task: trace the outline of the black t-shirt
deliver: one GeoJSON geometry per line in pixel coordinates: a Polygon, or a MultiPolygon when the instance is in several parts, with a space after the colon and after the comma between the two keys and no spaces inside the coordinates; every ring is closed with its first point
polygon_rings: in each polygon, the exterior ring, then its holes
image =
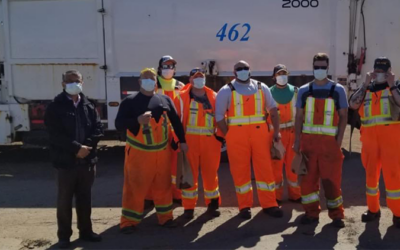
{"type": "Polygon", "coordinates": [[[156,94],[152,96],[147,96],[139,92],[139,93],[126,97],[121,103],[115,122],[115,125],[118,131],[125,132],[127,128],[135,135],[137,135],[141,126],[138,122],[138,117],[148,111],[151,111],[153,118],[158,122],[165,111],[180,142],[182,143],[186,142],[185,137],[183,126],[176,111],[175,107],[172,101],[169,97],[164,95],[156,94]]]}

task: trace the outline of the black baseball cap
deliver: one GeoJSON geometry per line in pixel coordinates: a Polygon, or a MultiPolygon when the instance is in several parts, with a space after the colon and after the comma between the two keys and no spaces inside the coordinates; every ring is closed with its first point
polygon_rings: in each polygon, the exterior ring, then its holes
{"type": "Polygon", "coordinates": [[[162,63],[169,61],[173,61],[174,65],[178,63],[171,57],[173,56],[167,55],[163,56],[159,61],[159,65],[160,67],[162,63]]]}
{"type": "Polygon", "coordinates": [[[274,77],[276,73],[281,72],[279,71],[284,71],[288,73],[289,73],[289,72],[286,67],[286,66],[282,64],[279,64],[275,66],[273,70],[273,74],[272,77],[274,77]]]}
{"type": "Polygon", "coordinates": [[[390,60],[386,57],[377,57],[379,58],[375,59],[374,65],[374,69],[381,69],[385,71],[385,72],[388,71],[389,68],[391,68],[391,64],[390,60]]]}
{"type": "Polygon", "coordinates": [[[205,73],[203,69],[199,68],[195,68],[191,70],[189,76],[190,74],[190,78],[191,77],[196,74],[199,73],[203,74],[204,76],[205,74],[205,73]]]}

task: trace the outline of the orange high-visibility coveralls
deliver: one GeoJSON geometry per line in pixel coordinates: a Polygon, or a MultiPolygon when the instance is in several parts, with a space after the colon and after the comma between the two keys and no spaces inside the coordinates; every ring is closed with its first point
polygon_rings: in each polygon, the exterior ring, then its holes
{"type": "Polygon", "coordinates": [[[341,193],[341,186],[343,155],[340,148],[335,139],[338,129],[339,118],[333,97],[334,90],[336,85],[333,85],[328,99],[318,99],[313,97],[312,82],[310,85],[310,94],[307,99],[304,111],[305,115],[301,139],[301,151],[308,157],[308,174],[303,177],[301,183],[302,204],[308,217],[318,218],[321,210],[320,206],[319,189],[320,177],[322,180],[330,219],[344,219],[343,199],[341,193]]]}
{"type": "Polygon", "coordinates": [[[382,168],[386,189],[386,195],[387,205],[396,217],[400,217],[400,155],[398,151],[400,147],[400,122],[392,120],[389,99],[391,93],[389,89],[385,89],[373,93],[368,90],[362,106],[359,109],[362,124],[361,131],[362,150],[361,154],[362,162],[366,171],[366,192],[368,209],[374,213],[380,211],[379,196],[379,181],[382,168]]]}
{"type": "MultiPolygon", "coordinates": [[[[298,176],[291,171],[291,166],[295,153],[292,149],[294,142],[294,125],[295,113],[296,109],[295,107],[297,95],[297,89],[296,89],[292,99],[289,103],[285,104],[280,104],[277,102],[278,106],[278,110],[280,121],[280,130],[282,143],[285,147],[286,151],[284,158],[280,160],[272,160],[272,165],[274,173],[275,178],[276,198],[278,200],[282,200],[283,193],[284,189],[283,188],[284,184],[283,179],[283,167],[285,164],[285,171],[288,184],[289,199],[294,200],[301,198],[300,186],[298,183],[298,176]]],[[[270,118],[268,119],[271,131],[273,130],[272,122],[270,118]]],[[[272,145],[273,138],[271,136],[271,140],[270,144],[272,145]]]]}
{"type": "Polygon", "coordinates": [[[254,95],[244,96],[235,91],[233,84],[229,83],[232,93],[231,103],[227,114],[228,118],[227,121],[229,129],[226,136],[227,149],[230,167],[234,182],[240,210],[246,208],[252,207],[253,203],[253,198],[251,178],[251,162],[252,162],[255,175],[259,200],[262,208],[277,207],[275,192],[275,184],[271,161],[270,149],[271,145],[269,142],[271,137],[266,120],[265,101],[263,92],[260,83],[258,83],[258,91],[254,95]]]}
{"type": "Polygon", "coordinates": [[[141,125],[138,135],[136,137],[127,129],[127,142],[125,152],[124,183],[123,191],[122,212],[120,228],[137,225],[143,219],[144,200],[147,193],[151,190],[159,222],[162,225],[173,218],[172,211],[171,180],[171,170],[170,166],[171,152],[169,144],[169,139],[171,135],[170,126],[166,113],[165,112],[157,123],[153,117],[148,125],[141,125]]]}
{"type": "MultiPolygon", "coordinates": [[[[181,192],[176,186],[177,163],[177,151],[172,150],[171,155],[171,169],[172,193],[173,199],[179,200],[182,199],[181,192]]],[[[170,97],[173,102],[175,100],[179,93],[178,81],[175,79],[173,79],[175,88],[175,90],[171,91],[166,91],[162,89],[160,84],[158,85],[157,92],[159,94],[165,95],[170,97]]],[[[153,195],[150,190],[150,192],[146,195],[146,200],[153,200],[153,195]]]]}
{"type": "Polygon", "coordinates": [[[199,165],[201,169],[206,205],[210,203],[212,199],[219,199],[219,203],[221,202],[218,183],[218,170],[220,161],[221,147],[221,143],[215,138],[216,128],[216,123],[214,115],[215,111],[215,103],[216,93],[208,87],[205,87],[207,97],[212,107],[206,110],[204,109],[202,104],[195,101],[190,98],[191,84],[183,90],[175,100],[175,104],[185,130],[187,144],[189,149],[187,153],[188,160],[191,166],[195,184],[192,188],[182,190],[182,201],[184,209],[194,209],[197,203],[198,197],[198,187],[199,165]]]}

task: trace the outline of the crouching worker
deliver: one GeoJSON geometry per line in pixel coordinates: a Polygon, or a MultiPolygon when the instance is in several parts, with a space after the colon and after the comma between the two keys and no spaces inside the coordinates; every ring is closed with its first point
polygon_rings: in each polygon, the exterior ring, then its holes
{"type": "Polygon", "coordinates": [[[180,150],[187,152],[187,146],[185,141],[184,130],[172,101],[169,97],[155,93],[156,79],[156,73],[154,69],[145,68],[141,73],[139,81],[141,91],[136,94],[129,96],[122,102],[117,115],[115,123],[116,127],[119,131],[126,132],[127,137],[126,141],[122,211],[120,227],[122,233],[132,233],[134,228],[139,224],[143,217],[144,201],[146,195],[150,190],[153,195],[156,210],[159,222],[159,224],[165,227],[176,227],[176,223],[173,221],[172,208],[171,181],[171,154],[170,141],[172,133],[171,130],[171,124],[179,140],[180,150]]]}

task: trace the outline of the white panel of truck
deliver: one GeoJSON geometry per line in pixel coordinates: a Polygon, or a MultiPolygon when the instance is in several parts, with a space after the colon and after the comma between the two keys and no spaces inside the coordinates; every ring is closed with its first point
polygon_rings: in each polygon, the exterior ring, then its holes
{"type": "MultiPolygon", "coordinates": [[[[209,59],[216,60],[221,75],[231,75],[234,63],[242,59],[247,61],[251,64],[253,75],[269,75],[276,63],[283,63],[287,65],[293,75],[312,73],[312,57],[318,52],[326,52],[331,54],[332,60],[336,55],[336,51],[347,51],[348,39],[348,1],[315,0],[295,1],[275,1],[257,0],[248,1],[238,0],[208,0],[198,1],[176,0],[165,1],[153,0],[139,1],[120,0],[116,1],[107,1],[106,30],[111,33],[106,43],[107,51],[113,51],[107,55],[112,75],[137,75],[143,67],[157,67],[158,60],[164,55],[168,54],[174,57],[178,62],[177,75],[187,75],[192,67],[200,66],[202,61],[209,59]],[[336,44],[336,37],[338,29],[343,30],[345,38],[341,44],[336,44]],[[338,16],[343,9],[345,12],[338,16]]],[[[342,62],[340,71],[346,71],[346,66],[342,62]]],[[[341,60],[345,60],[346,56],[339,54],[341,60]]]]}
{"type": "Polygon", "coordinates": [[[40,1],[22,0],[8,0],[10,59],[12,77],[12,91],[15,96],[33,100],[47,100],[51,99],[62,90],[61,83],[63,72],[70,69],[77,69],[83,72],[85,82],[84,87],[86,94],[92,98],[105,100],[105,90],[104,71],[98,68],[104,64],[104,53],[102,25],[102,16],[98,11],[101,7],[101,1],[97,0],[44,0],[40,1]]]}

